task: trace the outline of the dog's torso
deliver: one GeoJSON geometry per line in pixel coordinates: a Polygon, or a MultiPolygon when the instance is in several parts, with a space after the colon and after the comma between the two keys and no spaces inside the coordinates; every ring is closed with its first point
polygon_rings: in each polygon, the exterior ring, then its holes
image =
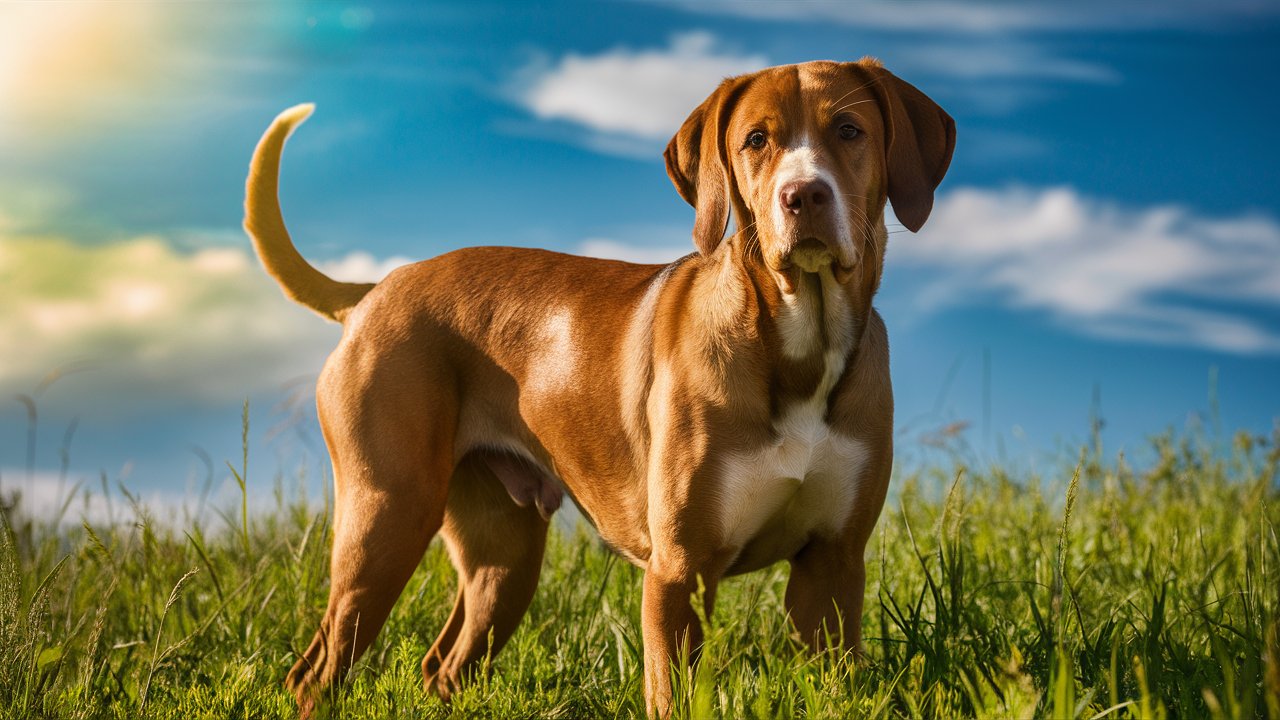
{"type": "Polygon", "coordinates": [[[565,487],[609,544],[637,565],[647,566],[655,534],[677,530],[713,552],[728,573],[745,572],[792,556],[813,534],[836,536],[849,520],[857,499],[856,478],[871,443],[883,443],[878,423],[860,427],[833,409],[853,365],[876,361],[854,347],[864,322],[836,282],[818,278],[789,301],[757,286],[730,255],[717,265],[695,255],[667,266],[649,266],[506,248],[473,248],[396,270],[362,301],[348,319],[344,341],[335,354],[347,374],[352,366],[347,349],[375,343],[385,358],[389,338],[402,337],[407,353],[430,347],[457,375],[456,398],[423,398],[458,410],[454,457],[482,456],[516,499],[546,497],[565,487]]]}

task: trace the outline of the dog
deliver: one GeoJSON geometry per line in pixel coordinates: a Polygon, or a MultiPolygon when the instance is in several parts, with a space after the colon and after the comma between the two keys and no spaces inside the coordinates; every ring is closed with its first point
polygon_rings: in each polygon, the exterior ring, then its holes
{"type": "Polygon", "coordinates": [[[784,605],[802,641],[819,650],[831,645],[860,654],[865,547],[884,503],[892,461],[893,406],[886,327],[871,303],[881,280],[887,237],[883,214],[888,200],[901,224],[915,232],[925,223],[955,147],[955,122],[934,101],[869,57],[850,64],[824,61],[777,67],[724,80],[689,116],[665,150],[666,169],[679,195],[695,208],[694,253],[669,265],[642,265],[518,248],[470,247],[397,269],[377,284],[336,282],[313,268],[296,250],[284,224],[277,195],[280,159],[287,136],[313,111],[308,104],[281,113],[257,145],[247,182],[245,227],[261,261],[289,298],[342,325],[344,335],[317,378],[317,407],[335,478],[331,588],[320,628],[285,680],[305,717],[373,641],[434,535],[441,534],[460,578],[456,605],[422,665],[425,687],[447,701],[481,659],[500,650],[525,614],[538,582],[550,517],[568,493],[609,546],[643,570],[644,699],[650,716],[667,717],[672,709],[671,663],[685,653],[695,657],[703,637],[693,600],[701,580],[704,611],[710,616],[719,580],[786,560],[791,564],[784,605]]]}

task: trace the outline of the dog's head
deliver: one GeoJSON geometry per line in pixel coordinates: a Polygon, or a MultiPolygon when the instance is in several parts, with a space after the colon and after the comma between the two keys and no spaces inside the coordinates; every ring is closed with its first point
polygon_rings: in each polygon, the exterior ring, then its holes
{"type": "Polygon", "coordinates": [[[697,210],[693,238],[701,254],[713,254],[723,237],[731,207],[739,228],[758,240],[759,255],[785,291],[792,289],[795,271],[813,272],[830,263],[837,278],[850,278],[876,234],[887,198],[903,225],[916,232],[931,212],[934,191],[949,167],[956,133],[952,118],[921,91],[890,73],[873,59],[853,63],[816,62],[772,68],[725,80],[688,118],[665,151],[668,172],[680,195],[697,210]]]}

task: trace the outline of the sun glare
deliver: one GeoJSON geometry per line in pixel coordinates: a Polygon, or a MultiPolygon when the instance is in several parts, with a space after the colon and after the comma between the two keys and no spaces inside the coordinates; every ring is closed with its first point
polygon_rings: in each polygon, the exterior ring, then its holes
{"type": "Polygon", "coordinates": [[[152,51],[165,28],[162,15],[164,3],[33,2],[29,3],[5,3],[0,9],[0,127],[7,132],[47,132],[53,129],[71,129],[92,124],[97,113],[127,112],[128,102],[161,77],[163,65],[152,51]]]}

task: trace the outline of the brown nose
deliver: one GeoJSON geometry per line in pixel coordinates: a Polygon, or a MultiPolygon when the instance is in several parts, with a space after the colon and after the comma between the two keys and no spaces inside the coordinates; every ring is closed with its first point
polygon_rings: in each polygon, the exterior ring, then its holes
{"type": "Polygon", "coordinates": [[[830,202],[832,195],[830,186],[823,180],[816,179],[804,181],[796,181],[788,183],[781,188],[779,194],[779,202],[786,211],[798,215],[806,208],[819,207],[830,202]]]}

